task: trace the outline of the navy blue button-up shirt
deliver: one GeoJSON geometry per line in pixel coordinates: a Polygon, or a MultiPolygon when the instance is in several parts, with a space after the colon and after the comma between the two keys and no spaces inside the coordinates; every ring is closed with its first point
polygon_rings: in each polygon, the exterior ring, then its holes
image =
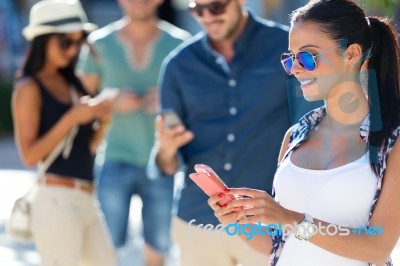
{"type": "MultiPolygon", "coordinates": [[[[234,45],[235,55],[232,61],[228,64],[223,56],[216,52],[211,46],[205,33],[200,33],[173,51],[166,60],[160,77],[161,103],[162,108],[172,108],[178,113],[187,129],[194,133],[194,139],[188,144],[180,149],[181,158],[186,166],[185,183],[178,206],[178,216],[187,221],[195,219],[197,224],[219,224],[207,202],[208,196],[187,176],[194,171],[194,165],[199,163],[210,165],[229,187],[249,187],[271,192],[273,176],[276,170],[278,154],[284,134],[291,124],[286,86],[287,76],[280,64],[280,55],[287,50],[288,34],[286,27],[272,22],[260,19],[250,13],[248,22],[243,33],[234,45]]],[[[151,158],[149,165],[155,165],[151,158]]]]}

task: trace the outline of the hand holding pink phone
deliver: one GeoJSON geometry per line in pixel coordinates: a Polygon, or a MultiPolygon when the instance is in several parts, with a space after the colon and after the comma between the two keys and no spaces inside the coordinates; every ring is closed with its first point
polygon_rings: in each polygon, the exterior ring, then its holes
{"type": "MultiPolygon", "coordinates": [[[[194,167],[196,172],[189,175],[190,178],[210,197],[214,196],[220,193],[224,193],[227,186],[209,166],[202,164],[196,164],[194,167]]],[[[234,195],[229,194],[225,194],[225,195],[218,203],[221,207],[232,200],[236,199],[234,195]]]]}

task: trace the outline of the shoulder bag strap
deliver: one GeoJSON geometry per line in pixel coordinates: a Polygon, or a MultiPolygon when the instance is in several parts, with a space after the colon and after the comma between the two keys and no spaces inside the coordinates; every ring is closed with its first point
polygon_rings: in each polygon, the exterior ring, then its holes
{"type": "MultiPolygon", "coordinates": [[[[63,153],[63,157],[66,159],[68,158],[72,149],[73,143],[73,141],[78,131],[78,126],[74,126],[70,131],[67,136],[63,138],[59,144],[55,147],[45,160],[40,163],[38,173],[39,171],[39,178],[43,178],[45,174],[45,173],[49,167],[60,154],[63,153]]],[[[75,88],[71,87],[70,91],[71,95],[72,101],[74,105],[78,103],[79,99],[78,95],[75,88]]]]}

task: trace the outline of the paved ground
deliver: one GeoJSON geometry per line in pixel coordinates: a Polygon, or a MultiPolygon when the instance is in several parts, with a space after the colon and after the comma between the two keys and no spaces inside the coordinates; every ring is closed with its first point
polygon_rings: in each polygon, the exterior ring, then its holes
{"type": "MultiPolygon", "coordinates": [[[[0,138],[0,266],[39,266],[39,258],[34,246],[17,243],[10,240],[5,233],[7,220],[13,205],[15,199],[24,194],[29,188],[33,181],[35,176],[33,171],[27,171],[20,162],[17,153],[15,145],[11,138],[0,138]]],[[[120,266],[138,266],[143,265],[143,258],[141,248],[143,242],[142,239],[137,237],[135,241],[131,241],[121,252],[121,261],[120,266]]],[[[141,199],[133,197],[132,203],[130,224],[131,228],[135,228],[136,230],[140,230],[141,224],[140,225],[141,216],[140,212],[141,206],[141,199]]],[[[400,240],[392,255],[395,265],[400,265],[400,240]]],[[[173,258],[168,261],[167,266],[178,266],[173,258]]],[[[134,235],[136,231],[131,230],[134,235]]]]}

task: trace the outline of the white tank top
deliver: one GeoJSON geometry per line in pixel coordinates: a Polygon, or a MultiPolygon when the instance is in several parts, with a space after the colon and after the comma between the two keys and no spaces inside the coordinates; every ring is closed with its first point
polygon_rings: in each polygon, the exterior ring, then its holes
{"type": "MultiPolygon", "coordinates": [[[[357,228],[367,225],[370,209],[375,195],[378,179],[371,169],[367,153],[364,156],[357,160],[348,164],[335,168],[327,170],[312,170],[299,167],[293,164],[290,159],[290,155],[282,162],[276,173],[274,181],[275,193],[275,197],[283,207],[301,213],[306,213],[317,219],[338,225],[346,225],[351,228],[357,228]]],[[[325,250],[309,242],[299,240],[292,235],[287,238],[287,239],[277,264],[279,266],[368,266],[367,262],[358,261],[340,256],[325,250]]]]}

